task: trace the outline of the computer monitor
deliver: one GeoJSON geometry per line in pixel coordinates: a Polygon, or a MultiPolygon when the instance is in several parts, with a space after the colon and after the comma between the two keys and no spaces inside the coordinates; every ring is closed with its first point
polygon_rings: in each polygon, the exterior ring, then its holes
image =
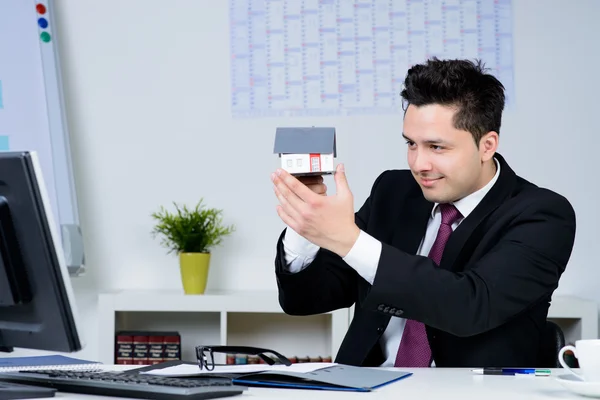
{"type": "Polygon", "coordinates": [[[73,292],[58,234],[38,158],[36,152],[0,152],[0,351],[11,352],[16,347],[61,352],[73,352],[82,349],[82,341],[79,332],[73,292]]]}

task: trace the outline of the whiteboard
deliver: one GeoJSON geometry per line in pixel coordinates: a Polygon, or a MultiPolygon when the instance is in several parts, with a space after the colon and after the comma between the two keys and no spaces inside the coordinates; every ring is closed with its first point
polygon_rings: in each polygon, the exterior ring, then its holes
{"type": "Polygon", "coordinates": [[[39,157],[44,179],[47,185],[53,212],[62,236],[62,244],[71,275],[84,271],[84,255],[70,153],[70,146],[65,114],[54,22],[52,0],[35,1],[31,0],[0,0],[0,151],[36,151],[39,157]]]}

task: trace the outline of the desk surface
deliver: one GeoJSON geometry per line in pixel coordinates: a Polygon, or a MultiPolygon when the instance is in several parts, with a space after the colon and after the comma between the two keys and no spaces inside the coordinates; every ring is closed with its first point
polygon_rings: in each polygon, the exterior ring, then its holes
{"type": "MultiPolygon", "coordinates": [[[[414,372],[412,376],[368,393],[326,391],[312,390],[250,388],[242,395],[223,399],[255,400],[266,399],[308,399],[313,400],[326,399],[330,400],[347,399],[371,399],[442,400],[458,399],[463,400],[488,400],[525,399],[529,400],[544,399],[574,399],[585,400],[586,398],[570,392],[556,381],[555,377],[568,373],[562,369],[554,369],[550,377],[520,376],[484,376],[472,374],[469,369],[424,368],[426,369],[402,369],[407,371],[414,372]]],[[[59,392],[55,398],[64,399],[107,400],[118,398],[102,396],[88,396],[59,392]]]]}

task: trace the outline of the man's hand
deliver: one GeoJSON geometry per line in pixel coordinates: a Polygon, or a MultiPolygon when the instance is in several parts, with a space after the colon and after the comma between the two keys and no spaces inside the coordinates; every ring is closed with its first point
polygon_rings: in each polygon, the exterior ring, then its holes
{"type": "Polygon", "coordinates": [[[324,180],[322,176],[300,176],[296,178],[307,187],[317,194],[327,196],[327,187],[324,183],[324,180]]]}
{"type": "Polygon", "coordinates": [[[335,175],[336,195],[332,196],[325,196],[314,189],[318,184],[312,186],[313,190],[303,184],[300,180],[280,168],[272,176],[275,193],[280,203],[277,207],[278,214],[285,224],[312,243],[329,250],[343,257],[350,251],[359,236],[360,230],[355,223],[353,197],[347,182],[343,165],[338,165],[335,175]]]}

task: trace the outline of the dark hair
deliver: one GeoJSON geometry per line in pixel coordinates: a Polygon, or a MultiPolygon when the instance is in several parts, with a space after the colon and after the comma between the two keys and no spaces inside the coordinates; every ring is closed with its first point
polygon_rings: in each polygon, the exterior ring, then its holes
{"type": "Polygon", "coordinates": [[[479,60],[474,61],[464,60],[440,60],[435,57],[422,64],[415,65],[408,70],[401,95],[406,106],[404,110],[411,104],[418,106],[434,104],[455,107],[457,111],[454,118],[454,127],[470,132],[473,136],[477,145],[482,137],[491,130],[499,134],[502,114],[505,102],[504,87],[501,82],[492,75],[487,73],[483,63],[479,60]]]}

